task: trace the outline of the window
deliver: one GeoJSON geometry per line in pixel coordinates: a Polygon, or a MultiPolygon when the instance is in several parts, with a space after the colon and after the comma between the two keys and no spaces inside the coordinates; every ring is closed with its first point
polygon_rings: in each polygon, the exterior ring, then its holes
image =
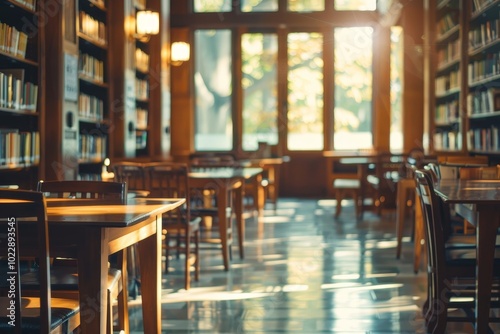
{"type": "Polygon", "coordinates": [[[208,12],[230,12],[232,8],[231,9],[232,0],[194,0],[194,11],[199,13],[208,12]]]}
{"type": "Polygon", "coordinates": [[[390,151],[401,151],[403,148],[403,137],[402,128],[403,124],[402,117],[402,107],[403,63],[403,29],[400,27],[391,27],[391,60],[390,64],[391,72],[391,89],[390,93],[391,105],[391,118],[390,141],[390,151]]]}
{"type": "Polygon", "coordinates": [[[325,9],[325,0],[288,0],[288,10],[294,12],[305,12],[320,11],[324,11],[325,9]]]}
{"type": "Polygon", "coordinates": [[[377,3],[376,5],[377,0],[334,0],[336,10],[343,10],[366,11],[373,11],[377,9],[377,3]]]}
{"type": "Polygon", "coordinates": [[[322,150],[324,141],[323,138],[323,99],[324,95],[323,80],[323,36],[319,33],[313,33],[299,32],[288,34],[288,97],[287,101],[288,105],[287,119],[288,123],[288,135],[287,141],[288,149],[293,150],[322,150]]]}
{"type": "Polygon", "coordinates": [[[373,147],[372,130],[372,41],[373,29],[369,27],[352,27],[348,28],[335,28],[334,33],[334,78],[335,83],[334,108],[334,136],[333,141],[335,150],[351,150],[368,149],[373,147]]]}
{"type": "Polygon", "coordinates": [[[243,104],[242,114],[243,120],[243,127],[242,144],[243,150],[251,151],[258,150],[258,142],[266,142],[271,145],[278,144],[277,105],[277,59],[278,43],[277,34],[248,33],[242,35],[241,43],[242,49],[242,80],[243,104]]]}
{"type": "Polygon", "coordinates": [[[232,115],[232,69],[231,46],[231,30],[196,30],[195,35],[195,50],[203,50],[195,53],[194,87],[195,91],[195,149],[200,151],[215,150],[227,151],[232,149],[233,126],[232,115]]]}
{"type": "Polygon", "coordinates": [[[278,0],[241,0],[241,11],[244,12],[273,12],[278,10],[278,0]]]}

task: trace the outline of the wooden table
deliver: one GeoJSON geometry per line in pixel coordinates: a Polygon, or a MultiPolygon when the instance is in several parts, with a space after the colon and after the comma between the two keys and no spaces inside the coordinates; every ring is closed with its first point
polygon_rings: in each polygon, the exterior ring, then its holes
{"type": "Polygon", "coordinates": [[[243,185],[246,180],[255,180],[256,186],[260,188],[259,175],[261,176],[263,169],[251,167],[236,168],[228,167],[216,167],[214,168],[193,168],[189,175],[190,187],[200,189],[213,189],[217,190],[217,197],[219,229],[221,237],[221,243],[223,251],[223,260],[225,269],[229,270],[230,266],[229,255],[229,247],[232,241],[227,239],[224,231],[228,228],[226,220],[226,209],[230,201],[229,196],[233,190],[235,194],[235,200],[234,207],[238,232],[238,240],[240,257],[244,259],[244,250],[243,246],[244,242],[245,226],[243,216],[243,185]]]}
{"type": "Polygon", "coordinates": [[[475,333],[488,333],[488,327],[490,306],[489,302],[491,295],[494,256],[497,233],[500,221],[500,180],[459,180],[441,179],[435,187],[435,191],[442,199],[445,203],[452,204],[456,204],[456,212],[476,226],[477,259],[476,276],[476,304],[475,308],[476,320],[475,333]]]}
{"type": "Polygon", "coordinates": [[[127,205],[119,204],[85,205],[84,200],[70,200],[48,199],[47,215],[49,223],[51,256],[70,256],[78,259],[79,290],[81,327],[83,333],[106,333],[107,287],[108,256],[137,242],[141,264],[141,280],[148,283],[141,286],[144,328],[145,333],[161,333],[161,217],[163,213],[178,207],[184,203],[185,199],[150,199],[136,198],[128,201],[127,205]]]}
{"type": "MultiPolygon", "coordinates": [[[[273,205],[275,210],[277,209],[277,199],[279,195],[280,169],[281,165],[286,162],[290,161],[290,156],[284,156],[282,157],[254,158],[249,159],[241,161],[243,164],[248,163],[249,166],[258,167],[262,168],[266,178],[268,182],[267,189],[268,189],[267,193],[268,197],[273,205]]],[[[263,196],[259,196],[254,199],[259,200],[258,205],[259,210],[263,209],[265,203],[265,199],[263,196]]]]}

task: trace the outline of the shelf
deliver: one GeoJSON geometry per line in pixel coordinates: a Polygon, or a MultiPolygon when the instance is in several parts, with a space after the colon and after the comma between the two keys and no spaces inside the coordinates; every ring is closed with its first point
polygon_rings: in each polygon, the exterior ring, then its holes
{"type": "Polygon", "coordinates": [[[34,15],[36,12],[35,13],[35,8],[30,6],[30,5],[24,3],[24,1],[12,0],[2,0],[2,2],[4,2],[19,8],[29,13],[34,15]]]}
{"type": "Polygon", "coordinates": [[[39,116],[39,113],[35,111],[31,110],[23,109],[18,109],[4,108],[0,108],[0,113],[9,113],[13,115],[24,116],[39,116]]]}
{"type": "Polygon", "coordinates": [[[470,120],[471,119],[480,119],[491,118],[495,118],[500,117],[500,111],[495,111],[493,112],[487,112],[472,114],[468,116],[470,120]]]}

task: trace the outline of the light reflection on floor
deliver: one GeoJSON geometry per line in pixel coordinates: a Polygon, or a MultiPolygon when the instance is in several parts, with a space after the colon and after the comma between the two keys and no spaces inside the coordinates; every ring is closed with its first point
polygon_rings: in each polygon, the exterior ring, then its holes
{"type": "MultiPolygon", "coordinates": [[[[426,333],[421,311],[426,292],[426,276],[423,270],[414,275],[411,238],[404,239],[402,260],[396,260],[395,223],[395,212],[384,212],[381,218],[370,212],[366,212],[362,221],[355,221],[353,207],[344,208],[338,220],[333,219],[335,200],[306,200],[280,199],[277,211],[268,208],[259,224],[255,217],[247,219],[246,228],[245,259],[239,259],[237,245],[233,246],[232,270],[223,272],[220,251],[203,251],[200,282],[193,282],[193,288],[188,291],[183,290],[183,260],[170,260],[173,271],[164,277],[162,300],[162,327],[165,333],[321,333],[355,334],[426,333]]],[[[130,302],[131,333],[142,333],[141,298],[130,302]]],[[[454,324],[448,327],[449,333],[473,333],[472,325],[454,324]]],[[[411,235],[411,226],[407,226],[406,236],[411,235]]]]}

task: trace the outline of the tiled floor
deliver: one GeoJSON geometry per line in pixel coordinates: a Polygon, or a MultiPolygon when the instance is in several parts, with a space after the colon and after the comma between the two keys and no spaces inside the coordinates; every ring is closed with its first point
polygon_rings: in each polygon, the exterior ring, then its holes
{"type": "MultiPolygon", "coordinates": [[[[355,221],[353,207],[346,207],[338,219],[333,219],[334,201],[314,200],[280,199],[277,212],[266,210],[263,219],[249,218],[246,225],[245,259],[239,260],[237,246],[233,246],[232,269],[228,272],[223,271],[220,251],[204,251],[201,266],[201,279],[188,291],[183,290],[182,260],[171,260],[172,272],[164,276],[162,304],[162,327],[165,333],[391,333],[426,333],[420,310],[426,293],[426,275],[422,270],[414,275],[412,261],[412,244],[409,237],[405,239],[402,259],[396,260],[395,213],[388,211],[379,217],[370,212],[366,212],[362,221],[355,221]]],[[[130,303],[131,333],[142,333],[140,297],[130,303]]],[[[468,324],[448,326],[448,333],[473,333],[472,326],[468,324]]],[[[410,226],[406,234],[410,234],[410,226]]]]}

